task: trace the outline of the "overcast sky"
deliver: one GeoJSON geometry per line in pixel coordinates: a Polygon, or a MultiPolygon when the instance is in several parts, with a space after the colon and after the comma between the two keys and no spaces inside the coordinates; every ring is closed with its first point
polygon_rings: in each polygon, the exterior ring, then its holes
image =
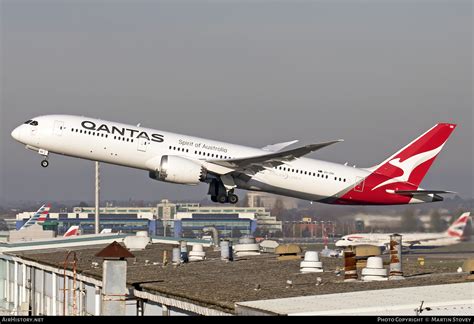
{"type": "MultiPolygon", "coordinates": [[[[312,2],[232,1],[185,2],[181,1],[7,1],[1,2],[1,59],[0,200],[93,200],[94,162],[59,156],[51,156],[49,169],[40,167],[40,156],[25,149],[10,137],[11,129],[33,116],[57,113],[83,115],[231,142],[255,147],[295,139],[316,142],[344,138],[345,142],[331,146],[311,155],[315,158],[365,167],[378,163],[438,122],[453,122],[459,125],[422,183],[423,188],[452,190],[464,197],[473,197],[473,162],[472,1],[316,1],[312,2]]],[[[207,189],[204,185],[190,187],[152,181],[146,172],[117,166],[103,165],[102,199],[200,199],[206,197],[207,189]]]]}

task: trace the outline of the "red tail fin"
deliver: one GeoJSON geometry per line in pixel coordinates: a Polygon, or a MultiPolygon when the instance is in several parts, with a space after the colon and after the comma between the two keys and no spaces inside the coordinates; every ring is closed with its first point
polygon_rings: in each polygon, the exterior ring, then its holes
{"type": "Polygon", "coordinates": [[[392,178],[376,186],[373,190],[387,184],[397,182],[408,182],[414,185],[419,186],[419,185],[437,156],[443,147],[451,133],[455,129],[456,125],[447,123],[441,123],[436,125],[406,146],[386,160],[380,164],[369,169],[376,173],[392,178]]]}
{"type": "Polygon", "coordinates": [[[67,237],[79,235],[79,226],[71,226],[66,232],[63,236],[63,237],[67,237]]]}

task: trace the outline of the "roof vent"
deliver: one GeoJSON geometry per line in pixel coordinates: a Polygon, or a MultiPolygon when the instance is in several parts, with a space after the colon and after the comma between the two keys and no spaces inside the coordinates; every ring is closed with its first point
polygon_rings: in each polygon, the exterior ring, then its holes
{"type": "Polygon", "coordinates": [[[123,260],[126,258],[131,258],[136,257],[132,254],[125,248],[115,241],[114,241],[102,250],[98,252],[98,253],[94,256],[99,257],[106,259],[112,260],[114,259],[123,260]]]}

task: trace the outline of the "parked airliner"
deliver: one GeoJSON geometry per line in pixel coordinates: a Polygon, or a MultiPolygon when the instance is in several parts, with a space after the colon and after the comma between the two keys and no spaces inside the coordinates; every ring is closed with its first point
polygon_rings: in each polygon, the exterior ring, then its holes
{"type": "Polygon", "coordinates": [[[352,205],[392,205],[440,201],[444,199],[439,195],[454,192],[422,189],[418,186],[457,125],[448,123],[440,123],[434,126],[409,144],[381,163],[369,168],[359,168],[302,157],[305,155],[341,141],[337,140],[295,147],[296,141],[274,144],[259,149],[191,136],[178,134],[102,120],[68,115],[47,115],[31,119],[14,129],[11,135],[16,140],[45,157],[41,164],[44,168],[49,165],[48,156],[53,153],[140,169],[148,171],[150,178],[161,181],[189,185],[195,185],[204,182],[209,184],[208,194],[214,202],[236,204],[239,198],[234,193],[234,188],[268,192],[322,203],[352,205]]]}
{"type": "MultiPolygon", "coordinates": [[[[465,239],[464,234],[470,216],[470,212],[464,212],[445,232],[439,233],[401,233],[402,237],[402,246],[410,248],[430,248],[451,245],[459,243],[464,239],[465,239]]],[[[390,234],[374,233],[354,233],[356,234],[345,235],[334,244],[338,247],[342,247],[362,245],[372,245],[386,247],[390,245],[390,234]]]]}

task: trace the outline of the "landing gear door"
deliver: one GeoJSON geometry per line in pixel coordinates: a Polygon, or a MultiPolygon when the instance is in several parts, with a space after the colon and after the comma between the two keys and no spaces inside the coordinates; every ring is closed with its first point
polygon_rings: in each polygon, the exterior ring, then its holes
{"type": "Polygon", "coordinates": [[[365,178],[361,177],[356,177],[356,183],[354,189],[354,191],[359,192],[363,192],[364,186],[365,178]]]}
{"type": "Polygon", "coordinates": [[[149,147],[149,142],[144,138],[138,138],[138,148],[137,146],[138,151],[146,152],[147,150],[148,145],[149,147]]]}
{"type": "Polygon", "coordinates": [[[62,136],[63,131],[64,127],[64,122],[62,121],[55,121],[54,126],[54,134],[58,136],[62,136]]]}

